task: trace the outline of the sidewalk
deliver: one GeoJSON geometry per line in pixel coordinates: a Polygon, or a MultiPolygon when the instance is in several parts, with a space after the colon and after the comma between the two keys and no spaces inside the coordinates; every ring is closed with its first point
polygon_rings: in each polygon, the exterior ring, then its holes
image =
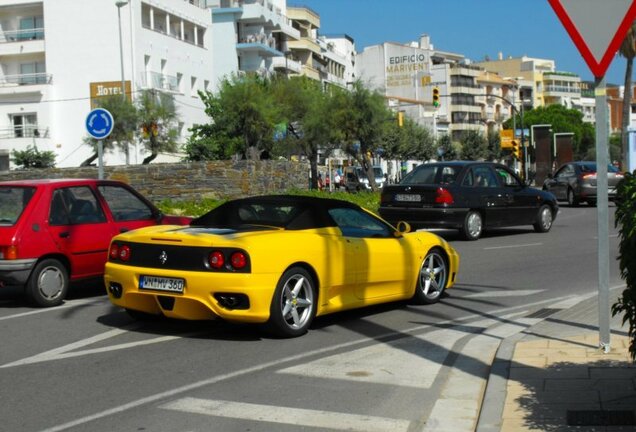
{"type": "MultiPolygon", "coordinates": [[[[502,343],[493,362],[476,430],[480,432],[565,431],[636,431],[636,364],[631,363],[628,353],[627,327],[621,327],[622,316],[611,318],[610,352],[605,354],[598,347],[599,340],[597,299],[593,297],[565,310],[557,311],[540,322],[502,343]]],[[[611,305],[619,292],[612,293],[611,305]]]]}

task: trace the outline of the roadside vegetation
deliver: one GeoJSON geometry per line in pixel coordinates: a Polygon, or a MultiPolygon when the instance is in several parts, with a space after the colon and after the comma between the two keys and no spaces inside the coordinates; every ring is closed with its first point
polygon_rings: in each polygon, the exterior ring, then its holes
{"type": "MultiPolygon", "coordinates": [[[[294,195],[299,195],[338,199],[352,202],[377,214],[380,200],[380,192],[362,192],[353,194],[343,191],[336,191],[332,192],[326,191],[293,189],[285,192],[294,195]]],[[[194,201],[186,201],[164,200],[155,204],[163,213],[173,215],[181,215],[197,217],[213,209],[227,200],[223,199],[206,198],[194,201]]]]}
{"type": "Polygon", "coordinates": [[[619,230],[619,264],[622,278],[626,281],[626,288],[622,293],[617,302],[612,307],[613,316],[623,313],[623,324],[628,324],[628,335],[630,339],[629,354],[636,363],[636,174],[627,172],[624,179],[617,185],[617,207],[615,215],[615,223],[619,230]]]}

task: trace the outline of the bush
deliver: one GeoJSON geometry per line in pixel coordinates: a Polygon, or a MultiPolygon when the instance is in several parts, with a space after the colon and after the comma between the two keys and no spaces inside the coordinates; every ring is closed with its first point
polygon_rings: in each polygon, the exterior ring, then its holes
{"type": "Polygon", "coordinates": [[[632,360],[636,362],[636,181],[635,174],[626,173],[625,177],[617,186],[617,207],[615,217],[615,226],[620,226],[619,233],[620,238],[619,251],[619,262],[621,274],[626,283],[626,288],[612,308],[612,315],[623,313],[623,324],[629,323],[629,331],[630,343],[629,350],[632,360]]]}
{"type": "Polygon", "coordinates": [[[22,151],[14,150],[12,152],[12,161],[17,165],[24,168],[50,168],[55,166],[55,153],[51,151],[46,151],[40,152],[35,145],[33,146],[28,146],[26,150],[22,151]]]}

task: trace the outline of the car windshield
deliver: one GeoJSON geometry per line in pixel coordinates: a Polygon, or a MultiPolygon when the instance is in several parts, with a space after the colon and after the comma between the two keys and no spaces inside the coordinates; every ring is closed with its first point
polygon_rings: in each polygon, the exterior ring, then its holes
{"type": "Polygon", "coordinates": [[[36,188],[30,187],[6,186],[0,186],[0,225],[12,225],[16,223],[25,208],[33,196],[36,188]]]}
{"type": "MultiPolygon", "coordinates": [[[[587,163],[581,164],[580,168],[583,173],[596,173],[597,169],[597,167],[596,163],[590,162],[592,163],[587,163]]],[[[620,171],[614,166],[610,164],[608,164],[607,172],[611,173],[615,173],[620,171]]]]}
{"type": "Polygon", "coordinates": [[[403,178],[399,183],[405,185],[421,185],[450,184],[455,182],[462,166],[425,164],[417,167],[403,178]]]}

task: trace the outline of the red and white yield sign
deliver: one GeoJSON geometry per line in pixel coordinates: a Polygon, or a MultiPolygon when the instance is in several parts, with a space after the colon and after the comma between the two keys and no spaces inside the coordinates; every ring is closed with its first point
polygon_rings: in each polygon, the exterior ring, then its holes
{"type": "Polygon", "coordinates": [[[554,10],[568,32],[595,77],[599,78],[603,77],[630,27],[636,17],[636,0],[548,0],[554,10]]]}

